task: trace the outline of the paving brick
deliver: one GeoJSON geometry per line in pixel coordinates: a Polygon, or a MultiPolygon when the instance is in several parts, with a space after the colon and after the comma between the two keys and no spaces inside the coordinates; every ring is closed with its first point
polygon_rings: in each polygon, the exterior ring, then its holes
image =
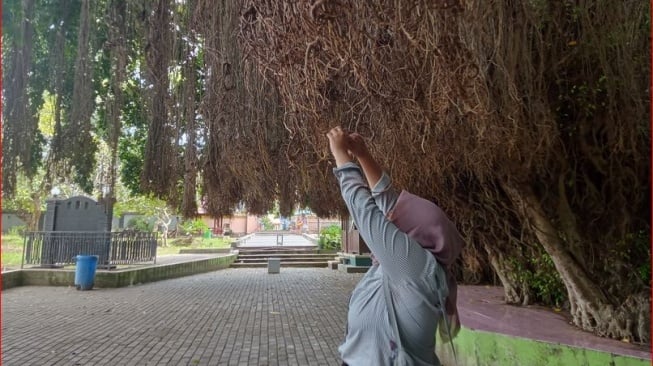
{"type": "Polygon", "coordinates": [[[268,275],[265,268],[240,268],[219,271],[124,288],[78,291],[71,287],[45,287],[27,286],[4,290],[2,294],[2,366],[47,365],[212,365],[279,365],[340,365],[337,348],[342,340],[349,296],[362,275],[317,268],[285,268],[280,274],[268,275]]]}

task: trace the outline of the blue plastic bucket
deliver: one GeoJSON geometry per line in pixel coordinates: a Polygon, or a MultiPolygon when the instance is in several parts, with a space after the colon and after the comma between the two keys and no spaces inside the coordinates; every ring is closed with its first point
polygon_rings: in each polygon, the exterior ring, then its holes
{"type": "Polygon", "coordinates": [[[94,255],[77,255],[76,258],[76,264],[75,279],[74,283],[75,287],[79,290],[90,290],[93,288],[98,259],[98,256],[94,255]]]}

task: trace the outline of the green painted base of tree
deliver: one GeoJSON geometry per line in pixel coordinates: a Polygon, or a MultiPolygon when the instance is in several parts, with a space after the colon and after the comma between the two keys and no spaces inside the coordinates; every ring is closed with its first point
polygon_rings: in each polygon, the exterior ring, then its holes
{"type": "MultiPolygon", "coordinates": [[[[648,359],[615,354],[608,352],[575,347],[567,345],[546,342],[494,333],[462,328],[454,342],[458,365],[473,366],[566,366],[570,365],[579,366],[592,366],[596,365],[615,366],[649,366],[652,362],[648,359]]],[[[444,365],[454,365],[454,359],[450,345],[442,343],[438,340],[436,352],[444,365]]]]}

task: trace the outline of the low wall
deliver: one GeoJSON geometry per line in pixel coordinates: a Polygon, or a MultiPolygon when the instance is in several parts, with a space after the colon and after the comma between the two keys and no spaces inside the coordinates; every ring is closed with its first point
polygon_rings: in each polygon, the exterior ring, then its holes
{"type": "Polygon", "coordinates": [[[2,289],[4,289],[21,286],[23,285],[23,270],[12,270],[8,271],[2,272],[2,289]]]}
{"type": "Polygon", "coordinates": [[[189,248],[185,249],[181,249],[179,250],[179,254],[224,254],[231,253],[233,249],[229,248],[189,248]]]}
{"type": "Polygon", "coordinates": [[[318,245],[319,240],[317,236],[314,234],[312,234],[302,233],[302,236],[306,239],[310,241],[312,243],[316,245],[318,245]]]}
{"type": "MultiPolygon", "coordinates": [[[[188,262],[123,269],[107,271],[101,270],[96,272],[95,281],[95,288],[112,288],[123,287],[141,283],[145,283],[185,276],[228,268],[236,260],[236,255],[228,255],[219,257],[204,259],[188,262]]],[[[24,269],[22,270],[10,271],[2,273],[2,290],[18,286],[74,286],[75,270],[51,269],[24,269]]]]}
{"type": "Polygon", "coordinates": [[[469,329],[463,327],[454,342],[458,362],[454,364],[454,359],[450,344],[438,341],[436,351],[444,365],[486,366],[522,366],[526,365],[549,366],[564,366],[568,365],[583,366],[603,365],[608,366],[650,366],[652,360],[613,354],[613,353],[546,342],[494,333],[469,329]]]}

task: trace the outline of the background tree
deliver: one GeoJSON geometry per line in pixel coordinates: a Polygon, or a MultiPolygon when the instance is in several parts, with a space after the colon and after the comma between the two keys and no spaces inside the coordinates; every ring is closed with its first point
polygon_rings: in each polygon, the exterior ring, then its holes
{"type": "Polygon", "coordinates": [[[33,50],[35,43],[34,29],[36,21],[34,0],[25,0],[11,4],[3,9],[3,23],[7,22],[9,25],[3,33],[4,74],[3,93],[3,122],[3,191],[12,196],[16,189],[16,173],[20,170],[28,176],[33,175],[39,162],[34,160],[34,138],[36,134],[36,125],[37,121],[30,107],[34,105],[29,99],[29,85],[33,67],[33,50]]]}
{"type": "Polygon", "coordinates": [[[155,230],[161,231],[162,237],[162,246],[167,246],[168,233],[174,217],[176,217],[175,210],[168,204],[164,201],[151,196],[134,196],[121,200],[115,205],[115,213],[117,216],[121,216],[125,213],[136,213],[149,218],[154,218],[155,230]]]}
{"type": "Polygon", "coordinates": [[[116,198],[115,189],[118,176],[118,145],[122,130],[122,112],[124,101],[123,85],[126,79],[127,65],[127,45],[126,39],[129,34],[125,34],[127,18],[126,9],[128,5],[123,1],[112,0],[107,2],[106,20],[108,29],[105,45],[106,54],[109,59],[109,80],[105,100],[106,122],[106,140],[108,144],[110,155],[110,160],[107,168],[105,180],[108,188],[103,200],[108,216],[108,225],[107,230],[111,230],[111,224],[113,217],[113,207],[116,198]]]}
{"type": "Polygon", "coordinates": [[[77,54],[75,62],[72,103],[70,109],[70,116],[63,133],[66,145],[63,149],[65,158],[73,169],[74,181],[81,186],[84,191],[90,193],[93,187],[90,177],[93,171],[94,164],[95,144],[93,140],[91,118],[94,111],[95,94],[93,87],[93,77],[94,73],[93,64],[93,41],[91,23],[94,18],[92,6],[98,4],[87,0],[81,0],[80,21],[77,39],[77,54]]]}
{"type": "Polygon", "coordinates": [[[72,91],[63,81],[65,59],[64,54],[75,54],[69,45],[76,35],[75,17],[69,11],[68,1],[44,1],[35,3],[25,2],[12,2],[5,5],[3,14],[5,25],[3,35],[3,45],[5,80],[13,81],[3,83],[4,101],[9,108],[3,108],[3,165],[3,207],[18,209],[30,230],[36,230],[47,197],[55,185],[66,192],[75,190],[64,174],[57,175],[56,142],[64,107],[66,90],[72,91]],[[27,34],[31,40],[29,46],[20,46],[27,34]],[[14,184],[17,176],[20,186],[14,184]]]}

